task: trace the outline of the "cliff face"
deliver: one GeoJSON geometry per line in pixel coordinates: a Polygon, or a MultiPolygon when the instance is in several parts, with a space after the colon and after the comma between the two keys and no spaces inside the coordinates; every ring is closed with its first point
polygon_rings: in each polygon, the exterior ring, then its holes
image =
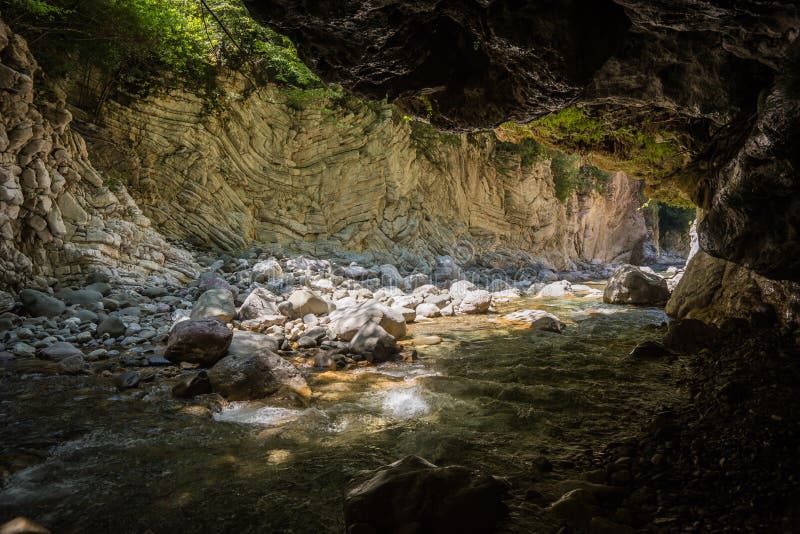
{"type": "Polygon", "coordinates": [[[627,261],[633,248],[647,235],[644,218],[638,210],[643,201],[640,182],[618,173],[609,180],[604,190],[572,195],[564,204],[556,199],[549,160],[522,165],[519,154],[500,152],[494,134],[442,135],[431,129],[413,127],[384,105],[318,103],[298,110],[290,91],[269,87],[243,97],[244,86],[235,78],[226,82],[228,99],[219,111],[204,114],[202,99],[178,90],[125,104],[111,102],[105,107],[102,126],[90,138],[93,160],[109,176],[126,183],[142,209],[165,235],[234,251],[251,243],[279,242],[292,249],[323,255],[343,249],[371,254],[375,260],[416,267],[431,263],[436,254],[450,254],[462,261],[498,251],[523,251],[567,269],[573,260],[627,261]]]}
{"type": "Polygon", "coordinates": [[[171,246],[153,229],[124,188],[111,190],[90,163],[85,143],[70,127],[72,116],[66,108],[64,95],[55,87],[47,89],[38,79],[41,73],[24,40],[0,20],[0,172],[0,287],[18,286],[36,276],[55,277],[69,279],[93,270],[115,270],[123,278],[141,278],[153,274],[171,279],[181,279],[193,274],[191,256],[171,246]]]}

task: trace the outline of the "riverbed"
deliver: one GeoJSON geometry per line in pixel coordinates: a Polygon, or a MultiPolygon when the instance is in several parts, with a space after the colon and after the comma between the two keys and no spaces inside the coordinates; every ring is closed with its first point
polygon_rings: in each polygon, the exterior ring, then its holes
{"type": "Polygon", "coordinates": [[[676,365],[661,361],[634,361],[627,355],[639,342],[660,339],[666,316],[661,309],[605,305],[595,296],[545,299],[520,299],[499,306],[496,314],[436,319],[410,325],[410,343],[417,342],[418,361],[357,368],[343,372],[309,371],[313,397],[306,407],[286,402],[232,403],[217,411],[170,398],[168,383],[144,382],[138,390],[122,392],[97,378],[5,373],[0,380],[0,411],[4,483],[0,496],[0,517],[23,515],[61,532],[341,532],[344,491],[350,478],[360,470],[370,470],[413,453],[440,465],[461,464],[508,480],[511,490],[508,503],[511,513],[502,530],[526,533],[538,525],[537,507],[524,499],[531,487],[544,492],[560,480],[579,477],[581,464],[607,444],[636,432],[648,417],[680,394],[673,378],[676,365]],[[501,320],[503,313],[526,308],[545,309],[569,325],[562,334],[532,331],[501,320]]]}

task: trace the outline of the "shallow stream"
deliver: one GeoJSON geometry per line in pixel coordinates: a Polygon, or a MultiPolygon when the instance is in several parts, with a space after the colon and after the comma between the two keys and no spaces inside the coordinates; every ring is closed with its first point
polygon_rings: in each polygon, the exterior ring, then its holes
{"type": "Polygon", "coordinates": [[[315,394],[309,408],[238,402],[214,415],[168,397],[168,386],[144,385],[145,393],[121,393],[94,378],[7,374],[0,378],[0,443],[5,480],[0,495],[0,520],[23,514],[59,532],[342,532],[343,491],[352,475],[415,453],[439,465],[462,464],[510,480],[512,513],[503,530],[525,532],[536,528],[537,515],[524,499],[525,491],[537,482],[543,457],[554,467],[550,480],[577,476],[574,462],[609,442],[634,433],[651,413],[678,395],[669,365],[659,362],[633,362],[626,356],[638,342],[661,338],[657,327],[667,319],[662,310],[603,305],[598,298],[571,298],[540,300],[522,299],[501,307],[501,313],[530,307],[551,311],[569,325],[563,334],[530,331],[499,321],[500,314],[439,319],[411,326],[412,337],[440,336],[441,344],[418,346],[419,360],[413,364],[394,363],[342,372],[316,372],[309,382],[315,394]]]}

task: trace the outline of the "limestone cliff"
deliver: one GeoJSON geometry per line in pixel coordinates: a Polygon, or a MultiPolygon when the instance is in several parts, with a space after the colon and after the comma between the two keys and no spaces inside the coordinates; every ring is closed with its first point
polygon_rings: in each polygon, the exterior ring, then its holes
{"type": "Polygon", "coordinates": [[[90,163],[85,143],[69,126],[73,115],[66,109],[64,93],[56,87],[41,83],[41,73],[24,40],[0,20],[0,164],[0,287],[16,287],[36,276],[68,279],[92,270],[114,270],[121,278],[140,279],[152,273],[170,279],[181,279],[193,274],[191,257],[185,252],[170,245],[155,231],[123,187],[112,190],[90,163]]]}
{"type": "Polygon", "coordinates": [[[179,90],[165,91],[142,100],[106,103],[101,125],[90,138],[94,163],[117,180],[126,182],[139,205],[165,235],[232,251],[253,242],[283,244],[292,249],[323,255],[342,249],[371,254],[373,259],[413,267],[429,266],[435,254],[451,254],[462,262],[497,251],[523,251],[565,270],[573,260],[627,261],[633,248],[647,233],[644,218],[637,208],[643,203],[640,182],[617,173],[603,190],[574,194],[563,204],[556,199],[549,160],[522,165],[518,154],[500,154],[494,133],[446,135],[412,125],[392,112],[391,106],[358,102],[315,102],[304,109],[294,101],[292,91],[271,86],[246,94],[243,80],[233,75],[224,84],[228,97],[219,110],[208,113],[201,97],[179,90]]]}

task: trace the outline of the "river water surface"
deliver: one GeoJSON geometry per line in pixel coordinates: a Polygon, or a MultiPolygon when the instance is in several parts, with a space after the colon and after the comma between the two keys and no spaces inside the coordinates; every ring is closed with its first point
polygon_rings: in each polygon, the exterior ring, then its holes
{"type": "Polygon", "coordinates": [[[546,309],[569,325],[563,334],[528,331],[500,321],[499,314],[439,319],[410,326],[412,337],[440,336],[442,344],[418,346],[419,360],[413,364],[394,363],[342,372],[317,372],[309,380],[315,396],[308,407],[237,402],[213,414],[170,398],[168,385],[144,384],[141,391],[121,393],[92,377],[65,377],[7,374],[0,378],[0,432],[4,481],[0,496],[0,520],[23,514],[59,532],[171,533],[191,532],[342,532],[343,491],[352,475],[415,453],[439,465],[460,464],[509,479],[511,516],[502,529],[517,532],[537,530],[536,508],[524,501],[525,492],[539,477],[543,457],[555,467],[549,479],[575,477],[574,463],[609,442],[634,433],[651,414],[678,394],[669,365],[662,362],[633,362],[626,356],[639,341],[661,339],[657,326],[667,320],[662,310],[604,305],[598,298],[522,299],[502,306],[501,313],[526,308],[546,309]]]}

